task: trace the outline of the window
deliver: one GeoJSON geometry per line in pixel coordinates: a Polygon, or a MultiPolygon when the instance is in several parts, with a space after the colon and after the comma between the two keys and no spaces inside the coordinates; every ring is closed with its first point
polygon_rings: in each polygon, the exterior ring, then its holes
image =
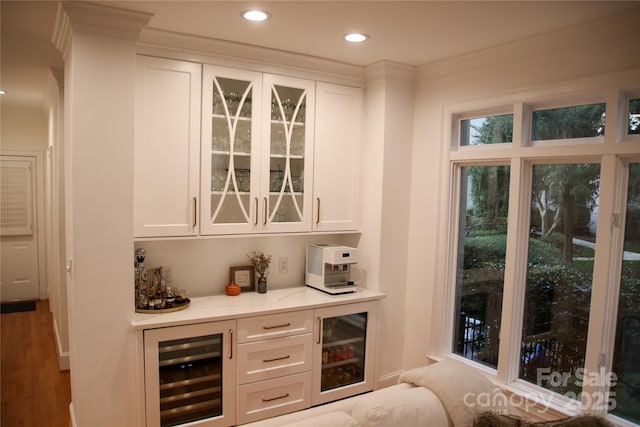
{"type": "Polygon", "coordinates": [[[513,135],[513,114],[505,114],[507,115],[488,116],[469,119],[464,119],[460,121],[460,145],[483,145],[490,144],[511,143],[513,135]]]}
{"type": "Polygon", "coordinates": [[[531,233],[528,244],[527,267],[519,378],[577,399],[581,389],[574,382],[578,380],[573,374],[584,367],[593,269],[596,226],[592,218],[599,195],[599,180],[600,168],[598,164],[552,164],[533,166],[532,179],[530,226],[531,233]],[[567,381],[550,381],[551,373],[567,377],[567,381]]]}
{"type": "Polygon", "coordinates": [[[604,135],[605,119],[605,103],[594,104],[574,106],[559,108],[533,111],[532,116],[532,130],[531,139],[535,141],[565,139],[596,137],[604,135]]]}
{"type": "Polygon", "coordinates": [[[613,413],[621,417],[640,424],[640,408],[637,403],[637,398],[640,388],[640,255],[640,163],[632,163],[629,169],[626,214],[626,223],[624,235],[624,248],[617,315],[615,343],[612,371],[616,374],[617,380],[612,389],[616,403],[613,413]]]}
{"type": "Polygon", "coordinates": [[[456,307],[455,352],[463,356],[493,367],[497,367],[503,287],[509,193],[509,166],[474,166],[461,168],[462,189],[460,193],[458,267],[456,283],[456,307]]]}
{"type": "Polygon", "coordinates": [[[629,100],[628,107],[628,118],[627,135],[640,135],[640,98],[629,100]]]}
{"type": "Polygon", "coordinates": [[[528,393],[553,400],[555,404],[591,412],[608,411],[612,416],[640,423],[640,407],[636,404],[640,386],[640,204],[640,147],[622,143],[626,134],[640,134],[640,98],[623,98],[626,87],[607,94],[607,101],[627,106],[609,118],[608,138],[604,138],[607,102],[563,103],[548,91],[549,99],[514,99],[513,114],[497,115],[478,113],[476,101],[468,112],[461,106],[451,107],[451,134],[454,138],[449,155],[452,181],[450,247],[447,278],[449,297],[446,345],[454,355],[494,370],[499,379],[528,393]],[[584,376],[587,372],[599,376],[616,374],[619,381],[604,385],[584,376]],[[481,150],[458,150],[462,146],[483,146],[481,150]],[[564,105],[558,108],[540,108],[535,105],[564,105]],[[623,194],[628,194],[624,212],[623,194]]]}

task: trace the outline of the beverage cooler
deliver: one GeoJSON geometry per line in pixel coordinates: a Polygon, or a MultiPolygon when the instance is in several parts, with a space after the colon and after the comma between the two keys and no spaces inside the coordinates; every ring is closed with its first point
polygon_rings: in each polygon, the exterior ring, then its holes
{"type": "Polygon", "coordinates": [[[233,411],[233,400],[224,397],[223,390],[229,395],[235,393],[235,371],[228,365],[235,362],[231,351],[233,322],[229,322],[229,327],[223,327],[218,322],[212,323],[160,329],[145,331],[145,356],[147,426],[176,426],[189,423],[196,423],[203,426],[229,425],[233,411]]]}
{"type": "Polygon", "coordinates": [[[315,310],[317,326],[314,356],[314,365],[322,367],[314,370],[314,387],[312,399],[312,405],[324,403],[373,390],[374,382],[373,364],[375,347],[375,329],[376,319],[375,304],[367,303],[360,303],[315,310]]]}

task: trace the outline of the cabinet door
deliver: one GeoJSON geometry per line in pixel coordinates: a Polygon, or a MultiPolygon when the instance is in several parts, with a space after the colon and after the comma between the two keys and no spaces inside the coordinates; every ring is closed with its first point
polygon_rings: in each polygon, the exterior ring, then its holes
{"type": "Polygon", "coordinates": [[[318,82],[316,86],[316,113],[314,151],[314,209],[313,230],[318,231],[332,231],[357,230],[360,225],[360,162],[363,98],[361,89],[357,88],[318,82]]]}
{"type": "Polygon", "coordinates": [[[137,60],[135,116],[134,181],[134,236],[140,237],[193,235],[197,233],[197,198],[199,190],[199,134],[201,87],[201,64],[139,56],[137,60]]]}
{"type": "Polygon", "coordinates": [[[377,302],[364,302],[320,309],[315,310],[316,322],[314,333],[313,377],[312,406],[332,401],[368,391],[373,390],[374,378],[375,338],[377,318],[377,302]]]}
{"type": "Polygon", "coordinates": [[[235,424],[235,374],[236,362],[233,353],[233,335],[235,328],[235,321],[226,321],[149,330],[144,332],[146,423],[147,427],[188,425],[217,426],[228,426],[235,424]]]}
{"type": "Polygon", "coordinates": [[[313,81],[295,79],[273,75],[265,75],[263,79],[263,97],[268,107],[263,111],[263,140],[261,198],[261,226],[263,231],[280,232],[311,231],[311,187],[313,159],[313,135],[315,111],[315,86],[313,81]]]}
{"type": "Polygon", "coordinates": [[[221,67],[205,66],[203,80],[202,131],[201,186],[201,234],[229,234],[254,232],[259,228],[258,214],[260,166],[259,154],[260,150],[260,118],[262,90],[262,75],[258,73],[221,67]]]}

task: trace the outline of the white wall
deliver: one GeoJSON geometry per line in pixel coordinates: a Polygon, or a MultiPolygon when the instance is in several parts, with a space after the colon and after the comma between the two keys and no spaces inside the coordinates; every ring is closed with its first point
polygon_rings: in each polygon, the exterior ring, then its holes
{"type": "Polygon", "coordinates": [[[3,103],[1,112],[0,133],[0,151],[4,154],[34,156],[36,160],[36,199],[35,212],[37,224],[35,233],[31,236],[25,236],[13,238],[4,238],[3,242],[8,245],[10,241],[17,239],[32,243],[37,242],[37,268],[39,287],[37,298],[48,299],[48,282],[46,258],[46,232],[45,209],[45,184],[44,180],[46,164],[44,160],[48,142],[48,119],[43,109],[16,105],[7,105],[3,103]]]}
{"type": "Polygon", "coordinates": [[[9,106],[3,105],[1,117],[1,144],[0,148],[3,150],[26,151],[34,151],[43,152],[47,149],[48,139],[48,118],[45,114],[42,109],[17,106],[9,106]]]}
{"type": "Polygon", "coordinates": [[[409,230],[408,225],[411,156],[413,88],[414,69],[400,64],[382,62],[367,67],[367,79],[364,138],[362,151],[363,195],[362,223],[363,231],[360,248],[363,265],[367,266],[367,287],[385,292],[386,298],[382,300],[378,332],[379,342],[376,363],[377,386],[382,387],[395,384],[401,368],[402,357],[401,352],[388,350],[404,348],[406,313],[404,309],[406,286],[406,265],[409,230]]]}
{"type": "Polygon", "coordinates": [[[67,276],[72,407],[72,423],[79,426],[134,426],[137,419],[136,380],[136,340],[130,328],[133,274],[132,270],[134,101],[136,45],[134,40],[141,26],[148,22],[148,15],[129,13],[115,9],[106,9],[79,2],[61,4],[54,38],[65,59],[65,112],[65,135],[64,148],[66,172],[65,225],[67,249],[66,258],[73,267],[67,276]]]}
{"type": "MultiPolygon", "coordinates": [[[[572,90],[577,79],[640,67],[640,56],[633,54],[637,49],[637,26],[640,16],[636,8],[636,12],[510,44],[423,67],[419,71],[414,118],[414,123],[410,234],[408,259],[406,311],[411,314],[412,321],[407,323],[403,365],[405,369],[424,364],[426,354],[440,355],[451,350],[443,346],[443,332],[448,315],[445,311],[445,276],[447,257],[448,224],[451,219],[446,208],[449,204],[448,182],[449,178],[448,157],[449,141],[444,140],[445,111],[447,106],[456,103],[489,99],[510,94],[517,98],[518,93],[544,87],[553,87],[557,97],[572,90]]],[[[640,86],[640,71],[638,74],[637,86],[640,86]]]]}
{"type": "Polygon", "coordinates": [[[63,111],[64,107],[63,92],[63,70],[56,70],[56,74],[50,71],[47,82],[47,100],[45,108],[48,114],[48,135],[47,164],[45,180],[46,184],[46,192],[45,203],[46,207],[47,279],[50,308],[53,316],[53,326],[59,367],[62,371],[69,369],[68,311],[67,303],[65,247],[64,208],[64,165],[63,132],[63,111]]]}
{"type": "MultiPolygon", "coordinates": [[[[161,266],[171,266],[175,286],[187,289],[189,297],[197,297],[225,293],[224,287],[229,283],[229,267],[250,265],[246,255],[253,250],[261,251],[272,256],[272,262],[268,277],[268,289],[284,288],[304,285],[306,245],[317,243],[333,243],[358,247],[359,234],[345,234],[340,235],[265,236],[261,237],[236,237],[146,241],[136,242],[135,248],[143,247],[146,251],[145,268],[151,268],[161,266]],[[279,258],[288,258],[288,273],[282,273],[278,271],[279,258]]],[[[131,260],[133,265],[134,255],[132,251],[131,260]]],[[[129,305],[133,306],[133,299],[129,305]]]]}

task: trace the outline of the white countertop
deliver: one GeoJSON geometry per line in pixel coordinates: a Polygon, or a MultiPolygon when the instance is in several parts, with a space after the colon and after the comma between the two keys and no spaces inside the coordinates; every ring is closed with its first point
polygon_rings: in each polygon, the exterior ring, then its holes
{"type": "Polygon", "coordinates": [[[308,309],[381,299],[386,296],[381,292],[360,288],[354,293],[335,295],[331,295],[306,286],[293,287],[293,288],[270,290],[264,294],[253,292],[243,293],[237,296],[220,295],[205,297],[192,298],[189,307],[183,310],[169,313],[147,314],[135,313],[131,323],[133,329],[140,330],[164,327],[241,318],[287,311],[308,309]]]}

